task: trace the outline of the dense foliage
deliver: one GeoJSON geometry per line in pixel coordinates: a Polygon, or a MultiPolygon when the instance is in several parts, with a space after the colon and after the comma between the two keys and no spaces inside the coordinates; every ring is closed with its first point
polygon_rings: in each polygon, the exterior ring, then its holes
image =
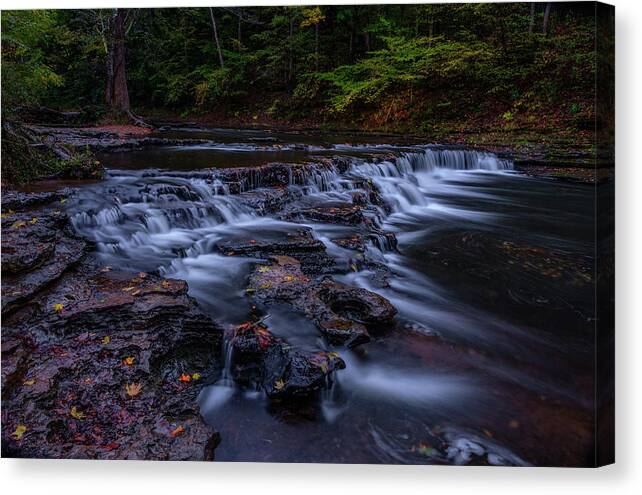
{"type": "MultiPolygon", "coordinates": [[[[161,109],[170,114],[194,114],[255,119],[304,120],[320,124],[333,121],[383,128],[435,130],[435,125],[487,122],[508,126],[556,117],[579,127],[592,119],[595,63],[595,27],[594,4],[586,3],[400,5],[145,9],[132,10],[125,27],[127,83],[132,106],[143,115],[161,109]]],[[[62,10],[58,11],[6,11],[2,13],[2,94],[4,111],[37,105],[69,109],[104,105],[106,62],[109,52],[109,10],[62,10]]]]}

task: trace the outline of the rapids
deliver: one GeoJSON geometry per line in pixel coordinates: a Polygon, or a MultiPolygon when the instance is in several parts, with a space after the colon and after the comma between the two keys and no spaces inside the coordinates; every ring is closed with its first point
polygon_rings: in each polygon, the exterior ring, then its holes
{"type": "Polygon", "coordinates": [[[106,181],[83,188],[68,206],[76,231],[95,242],[97,254],[104,264],[136,271],[150,271],[189,282],[190,293],[216,321],[227,326],[248,320],[251,310],[245,291],[247,278],[257,258],[224,255],[218,248],[224,242],[242,239],[272,242],[302,228],[309,228],[334,260],[334,279],[379,293],[398,309],[397,326],[355,352],[328,345],[311,322],[285,308],[275,307],[265,322],[272,333],[301,348],[336,350],[347,363],[318,402],[295,409],[270,401],[257,391],[235,385],[226,367],[232,356],[223,348],[220,380],[205,388],[200,398],[201,415],[221,432],[222,441],[216,453],[218,460],[309,462],[334,462],[540,464],[580,463],[589,419],[591,380],[588,365],[591,338],[586,315],[580,315],[573,300],[554,306],[566,297],[552,286],[548,305],[527,290],[535,283],[526,270],[514,265],[515,288],[502,276],[516,252],[530,255],[527,246],[588,260],[592,252],[590,192],[581,186],[528,178],[513,171],[512,162],[490,153],[430,145],[373,143],[362,145],[323,143],[310,147],[257,145],[242,134],[232,134],[228,142],[178,149],[159,149],[114,155],[105,160],[110,169],[106,181]],[[338,245],[334,240],[355,234],[352,225],[285,219],[281,211],[353,203],[366,182],[372,184],[384,201],[368,203],[363,214],[382,232],[395,233],[397,246],[384,235],[370,237],[362,254],[338,245]],[[308,162],[320,160],[288,175],[287,201],[282,208],[258,210],[248,198],[266,188],[260,168],[248,174],[237,190],[232,190],[220,163],[251,165],[273,161],[308,162]],[[465,277],[467,267],[486,262],[491,273],[479,287],[465,277]],[[371,264],[387,267],[389,278],[383,284],[371,264]],[[528,314],[514,309],[521,304],[533,304],[528,314]],[[340,155],[346,167],[327,158],[340,155]],[[229,158],[240,154],[252,156],[238,161],[229,158]],[[471,241],[463,251],[456,242],[471,241]]]}

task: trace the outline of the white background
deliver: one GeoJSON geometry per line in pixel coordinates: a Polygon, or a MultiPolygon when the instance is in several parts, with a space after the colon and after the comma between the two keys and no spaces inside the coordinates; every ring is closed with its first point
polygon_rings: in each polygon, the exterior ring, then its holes
{"type": "MultiPolygon", "coordinates": [[[[145,495],[150,494],[207,495],[255,493],[263,495],[291,493],[333,495],[343,493],[376,495],[469,493],[475,495],[490,494],[585,495],[595,493],[611,495],[642,492],[642,437],[641,433],[642,413],[640,394],[642,339],[642,293],[639,282],[641,277],[642,173],[642,129],[640,125],[642,84],[642,2],[638,0],[611,0],[616,6],[617,132],[617,465],[599,469],[507,468],[338,465],[149,462],[129,461],[71,461],[0,459],[0,485],[6,494],[37,493],[51,495],[145,495]]],[[[174,0],[97,1],[93,0],[0,0],[0,8],[79,8],[121,6],[127,7],[245,5],[320,3],[377,3],[367,2],[254,1],[174,0]]]]}

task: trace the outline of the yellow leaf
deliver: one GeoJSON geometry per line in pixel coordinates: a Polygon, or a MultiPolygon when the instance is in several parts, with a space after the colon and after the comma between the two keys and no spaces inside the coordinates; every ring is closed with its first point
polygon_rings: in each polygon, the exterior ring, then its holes
{"type": "Polygon", "coordinates": [[[161,286],[166,289],[170,287],[170,282],[168,280],[164,280],[161,282],[161,286]]]}
{"type": "Polygon", "coordinates": [[[9,209],[6,213],[2,213],[0,216],[2,218],[6,218],[11,215],[15,214],[15,212],[13,210],[9,209]]]}
{"type": "Polygon", "coordinates": [[[61,198],[60,200],[60,204],[64,204],[67,200],[66,198],[61,198]]]}
{"type": "Polygon", "coordinates": [[[33,217],[30,221],[29,223],[33,225],[34,224],[38,222],[38,219],[35,217],[33,217]]]}
{"type": "Polygon", "coordinates": [[[130,287],[126,287],[122,289],[122,291],[127,292],[131,291],[135,289],[135,287],[131,286],[130,287]]]}
{"type": "Polygon", "coordinates": [[[272,287],[271,283],[267,282],[259,286],[259,289],[268,289],[272,287]]]}
{"type": "Polygon", "coordinates": [[[135,358],[131,356],[127,356],[123,361],[123,364],[130,366],[134,365],[135,361],[135,358]]]}
{"type": "Polygon", "coordinates": [[[15,438],[16,440],[20,440],[24,433],[26,432],[27,428],[25,425],[19,424],[16,428],[12,434],[11,432],[11,436],[15,438]]]}
{"type": "Polygon", "coordinates": [[[16,221],[9,227],[12,229],[18,229],[22,227],[26,226],[26,222],[22,221],[16,221]]]}
{"type": "Polygon", "coordinates": [[[134,297],[135,296],[141,293],[141,290],[139,289],[136,290],[131,293],[134,297]]]}
{"type": "Polygon", "coordinates": [[[270,269],[270,267],[268,266],[260,266],[258,269],[259,272],[262,273],[268,272],[270,269]]]}
{"type": "Polygon", "coordinates": [[[286,282],[290,282],[294,280],[294,276],[290,275],[287,275],[282,279],[286,282]]]}
{"type": "Polygon", "coordinates": [[[281,390],[285,387],[285,383],[281,378],[274,383],[275,390],[281,390]]]}
{"type": "Polygon", "coordinates": [[[53,305],[53,308],[55,312],[60,313],[63,311],[64,307],[64,305],[60,303],[57,303],[53,305]]]}
{"type": "Polygon", "coordinates": [[[23,382],[24,385],[29,386],[33,386],[35,384],[36,380],[35,379],[31,379],[23,382]]]}
{"type": "Polygon", "coordinates": [[[142,385],[139,383],[133,383],[131,384],[126,384],[125,386],[125,390],[128,396],[132,398],[140,394],[140,393],[142,389],[142,385]]]}
{"type": "Polygon", "coordinates": [[[110,343],[110,336],[104,336],[101,341],[103,345],[104,344],[105,345],[110,343]]]}
{"type": "Polygon", "coordinates": [[[85,416],[86,415],[82,412],[78,410],[76,406],[73,406],[70,411],[70,415],[74,418],[78,420],[83,420],[85,416]]]}
{"type": "Polygon", "coordinates": [[[201,377],[202,376],[198,373],[193,373],[192,375],[192,379],[195,380],[199,380],[201,377]]]}

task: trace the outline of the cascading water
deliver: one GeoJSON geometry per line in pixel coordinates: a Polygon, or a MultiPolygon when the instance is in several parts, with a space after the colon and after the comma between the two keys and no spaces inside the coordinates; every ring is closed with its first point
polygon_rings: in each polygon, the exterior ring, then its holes
{"type": "MultiPolygon", "coordinates": [[[[256,207],[256,198],[271,185],[268,171],[259,168],[238,177],[217,169],[186,173],[148,169],[141,171],[111,170],[107,181],[84,189],[69,207],[76,230],[96,242],[98,254],[105,264],[137,271],[159,271],[162,275],[186,280],[202,308],[223,324],[239,324],[252,312],[245,291],[247,278],[257,259],[223,254],[218,247],[231,240],[246,239],[271,243],[305,227],[325,245],[336,266],[335,280],[366,288],[387,297],[399,310],[399,328],[384,338],[370,343],[364,356],[338,349],[349,366],[337,373],[333,387],[324,394],[316,419],[294,427],[267,403],[255,390],[238,393],[230,374],[232,356],[225,354],[223,375],[200,398],[201,413],[222,432],[223,442],[216,454],[220,459],[322,461],[376,462],[417,462],[411,436],[425,430],[427,438],[432,437],[427,425],[460,422],[478,433],[453,433],[459,448],[448,454],[458,462],[475,452],[485,452],[489,462],[522,463],[526,462],[478,434],[485,427],[483,419],[495,413],[497,396],[489,397],[485,389],[520,385],[519,394],[565,395],[564,386],[555,381],[533,380],[512,365],[513,358],[545,367],[547,362],[536,359],[538,352],[555,357],[556,341],[506,322],[504,318],[461,302],[452,291],[433,281],[421,262],[436,232],[456,228],[494,231],[510,228],[518,202],[504,191],[526,179],[510,173],[513,163],[490,153],[433,146],[396,148],[391,146],[361,147],[352,156],[348,147],[336,146],[333,152],[347,155],[339,162],[284,168],[284,204],[274,210],[256,207]],[[361,254],[335,243],[354,234],[352,226],[282,217],[281,208],[290,212],[322,206],[353,205],[358,200],[373,229],[361,254]],[[434,356],[431,343],[435,335],[466,349],[472,348],[495,355],[493,362],[467,357],[463,366],[459,354],[442,345],[434,356]],[[358,257],[388,267],[390,278],[382,285],[369,265],[355,262],[358,257]],[[396,245],[384,232],[395,232],[396,245]],[[240,417],[250,428],[239,428],[240,417]],[[256,446],[257,435],[266,442],[256,446]],[[380,199],[369,196],[375,190],[380,199]]],[[[270,331],[296,345],[316,348],[328,346],[304,317],[276,307],[267,323],[270,331]]],[[[447,454],[435,462],[448,462],[447,454]]]]}

